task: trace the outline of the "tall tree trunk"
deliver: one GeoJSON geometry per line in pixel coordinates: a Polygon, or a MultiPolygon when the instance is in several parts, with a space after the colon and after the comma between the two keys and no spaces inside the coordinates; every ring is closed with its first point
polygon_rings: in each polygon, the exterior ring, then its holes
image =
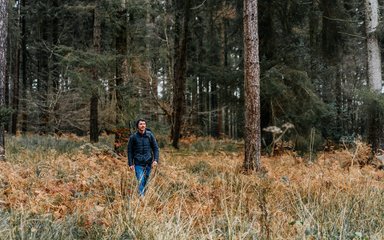
{"type": "Polygon", "coordinates": [[[13,85],[12,93],[13,91],[11,104],[13,110],[11,120],[11,134],[16,135],[17,129],[18,118],[19,108],[19,71],[20,73],[19,63],[20,49],[21,48],[17,47],[17,50],[14,67],[14,73],[12,78],[13,82],[12,87],[13,85]]]}
{"type": "Polygon", "coordinates": [[[27,77],[27,49],[26,45],[27,40],[26,29],[26,16],[25,18],[26,12],[25,13],[26,5],[26,1],[28,0],[21,0],[21,6],[22,10],[21,17],[21,49],[22,53],[21,54],[22,58],[21,63],[22,81],[21,98],[21,113],[22,111],[21,118],[21,131],[22,133],[26,133],[27,129],[28,113],[27,115],[27,90],[28,86],[27,77]]]}
{"type": "MultiPolygon", "coordinates": [[[[98,114],[98,98],[99,100],[98,91],[98,72],[97,67],[96,65],[92,71],[94,86],[92,91],[92,95],[90,101],[90,141],[94,143],[99,141],[99,137],[98,114]]],[[[95,53],[100,53],[101,49],[101,26],[99,12],[97,5],[94,10],[93,29],[93,46],[95,53]]]]}
{"type": "Polygon", "coordinates": [[[377,36],[377,29],[379,22],[379,11],[378,0],[365,0],[365,18],[367,46],[367,54],[368,60],[367,58],[368,70],[368,82],[370,87],[372,91],[380,92],[382,88],[381,58],[379,44],[377,36]]]}
{"type": "Polygon", "coordinates": [[[259,171],[261,169],[260,156],[261,143],[260,139],[260,78],[259,54],[258,44],[259,40],[258,35],[258,27],[257,0],[244,0],[244,48],[245,52],[244,61],[245,101],[245,150],[244,169],[248,171],[253,170],[259,171]]]}
{"type": "MultiPolygon", "coordinates": [[[[19,33],[16,39],[15,37],[16,44],[15,49],[15,57],[13,66],[12,88],[12,93],[13,91],[11,105],[13,110],[11,120],[11,125],[10,130],[11,134],[16,135],[17,129],[18,118],[19,110],[19,92],[20,70],[20,55],[21,51],[20,50],[19,33]]],[[[20,12],[21,6],[22,5],[18,4],[17,13],[17,29],[21,28],[20,27],[21,19],[20,12]]]]}
{"type": "Polygon", "coordinates": [[[48,132],[49,115],[48,114],[48,106],[47,99],[48,101],[49,81],[50,77],[49,68],[49,55],[48,50],[45,46],[49,40],[48,36],[49,32],[48,25],[49,27],[49,18],[47,13],[44,13],[43,19],[39,27],[39,32],[41,41],[40,42],[40,50],[38,54],[38,87],[39,101],[38,99],[39,107],[39,132],[44,134],[48,132]]]}
{"type": "Polygon", "coordinates": [[[120,121],[119,121],[122,110],[122,98],[120,88],[124,82],[124,78],[127,61],[126,59],[127,49],[127,29],[126,27],[128,19],[127,18],[127,9],[122,9],[117,13],[119,19],[121,23],[116,40],[116,50],[117,54],[116,65],[116,86],[115,91],[117,103],[116,101],[116,125],[119,125],[120,121]]]}
{"type": "MultiPolygon", "coordinates": [[[[0,108],[4,108],[5,106],[4,87],[5,89],[5,74],[7,65],[6,54],[7,46],[8,22],[7,24],[8,16],[8,0],[0,0],[0,108]]],[[[5,150],[4,133],[5,135],[4,128],[4,122],[1,118],[0,125],[0,161],[5,161],[5,150]]]]}
{"type": "MultiPolygon", "coordinates": [[[[310,26],[309,32],[310,44],[310,74],[311,80],[315,87],[322,85],[320,84],[316,84],[318,76],[318,62],[321,39],[320,40],[321,34],[320,36],[321,30],[321,25],[322,17],[321,12],[319,8],[319,1],[317,0],[312,0],[312,2],[310,20],[309,26],[310,26]]],[[[318,89],[317,89],[319,94],[322,92],[318,89]]]]}
{"type": "Polygon", "coordinates": [[[118,147],[122,140],[121,137],[121,132],[117,129],[121,127],[122,121],[123,107],[121,89],[120,89],[123,85],[124,81],[124,77],[126,73],[127,63],[127,29],[126,25],[128,24],[127,14],[127,10],[124,3],[122,9],[117,13],[120,24],[120,26],[116,40],[116,50],[117,54],[116,61],[116,76],[115,89],[116,103],[115,110],[116,108],[115,119],[116,130],[115,133],[115,150],[118,150],[118,147]]]}
{"type": "MultiPolygon", "coordinates": [[[[52,93],[54,97],[58,98],[59,87],[60,77],[59,60],[55,52],[52,56],[52,62],[50,71],[52,76],[52,93]]],[[[52,49],[56,50],[59,43],[59,33],[61,29],[59,29],[60,25],[59,16],[55,14],[52,18],[51,22],[52,30],[52,49]]],[[[58,114],[59,102],[54,100],[54,104],[50,107],[49,112],[50,114],[49,119],[51,119],[49,128],[51,131],[53,128],[56,133],[58,131],[57,124],[59,116],[58,114]]],[[[61,6],[60,5],[61,1],[57,0],[52,0],[52,5],[54,12],[58,12],[61,6]]]]}
{"type": "MultiPolygon", "coordinates": [[[[365,0],[365,24],[366,28],[367,50],[367,69],[368,83],[370,88],[372,92],[376,93],[380,93],[382,89],[381,57],[381,53],[377,36],[377,29],[379,22],[379,9],[378,0],[365,0]]],[[[372,151],[375,152],[379,146],[380,142],[379,137],[383,131],[383,127],[380,123],[380,118],[377,113],[378,103],[377,101],[371,101],[368,110],[368,141],[372,147],[372,151]]]]}
{"type": "MultiPolygon", "coordinates": [[[[5,107],[9,107],[10,95],[10,78],[13,77],[13,73],[15,72],[12,72],[13,68],[12,64],[14,63],[13,57],[14,57],[12,53],[13,49],[11,39],[13,39],[11,35],[11,32],[9,32],[9,36],[7,38],[7,48],[6,60],[7,64],[5,72],[4,87],[5,85],[4,92],[4,105],[5,107]]],[[[9,131],[9,126],[10,122],[5,122],[4,125],[4,129],[5,131],[9,131]]]]}
{"type": "MultiPolygon", "coordinates": [[[[175,51],[176,53],[174,69],[174,75],[173,98],[173,132],[172,146],[177,149],[178,149],[179,142],[182,123],[182,119],[185,111],[185,86],[187,53],[188,31],[188,27],[190,7],[190,0],[186,0],[184,7],[183,29],[180,32],[180,27],[176,28],[176,35],[183,33],[180,39],[177,35],[175,41],[175,51]]],[[[181,7],[176,7],[176,14],[180,14],[181,7]]],[[[180,21],[183,19],[179,16],[180,17],[176,17],[176,21],[180,21]]],[[[180,6],[180,1],[176,1],[176,4],[180,6]]]]}

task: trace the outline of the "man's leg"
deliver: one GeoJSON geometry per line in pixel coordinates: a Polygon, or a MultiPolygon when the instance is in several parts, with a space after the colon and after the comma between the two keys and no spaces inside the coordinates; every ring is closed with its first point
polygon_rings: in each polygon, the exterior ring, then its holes
{"type": "Polygon", "coordinates": [[[144,194],[147,188],[146,186],[148,182],[150,173],[151,171],[151,165],[147,165],[145,168],[144,179],[144,194]]]}
{"type": "Polygon", "coordinates": [[[144,196],[144,189],[145,185],[144,180],[145,167],[137,165],[135,165],[135,174],[138,181],[138,191],[139,195],[144,196]]]}

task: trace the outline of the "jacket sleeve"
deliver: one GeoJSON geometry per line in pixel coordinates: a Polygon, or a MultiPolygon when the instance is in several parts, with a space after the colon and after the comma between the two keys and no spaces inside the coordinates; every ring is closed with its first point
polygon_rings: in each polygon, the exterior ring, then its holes
{"type": "Polygon", "coordinates": [[[152,133],[151,135],[152,141],[153,143],[151,147],[152,147],[153,154],[154,160],[154,161],[159,162],[159,149],[158,144],[156,140],[156,139],[152,133]]]}
{"type": "Polygon", "coordinates": [[[128,165],[130,166],[134,165],[133,158],[133,141],[134,135],[131,135],[131,137],[129,139],[127,150],[128,161],[128,165]]]}

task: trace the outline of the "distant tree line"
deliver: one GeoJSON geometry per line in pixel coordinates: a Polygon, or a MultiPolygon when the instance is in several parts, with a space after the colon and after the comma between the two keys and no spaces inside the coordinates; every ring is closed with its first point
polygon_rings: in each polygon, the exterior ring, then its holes
{"type": "MultiPolygon", "coordinates": [[[[101,130],[115,131],[116,129],[129,127],[129,122],[139,117],[146,117],[155,128],[171,134],[173,146],[177,147],[179,138],[191,134],[218,137],[242,138],[244,134],[245,114],[243,20],[243,0],[185,0],[102,0],[96,1],[62,0],[43,1],[33,0],[11,0],[8,5],[8,29],[7,68],[5,80],[5,106],[12,109],[12,116],[5,126],[6,130],[12,134],[31,131],[41,133],[70,132],[90,135],[91,141],[97,142],[101,130]]],[[[373,62],[381,66],[381,60],[370,56],[380,56],[383,39],[380,10],[383,1],[309,0],[271,0],[258,2],[260,77],[260,107],[261,129],[271,126],[281,127],[285,123],[291,123],[296,127],[284,137],[294,140],[297,149],[309,149],[309,142],[315,142],[315,148],[321,147],[325,139],[337,142],[342,136],[362,135],[377,146],[381,144],[384,109],[384,103],[381,92],[381,72],[373,62]],[[373,18],[377,12],[377,24],[368,21],[373,18]]],[[[270,132],[261,131],[265,147],[273,140],[270,132]]]]}

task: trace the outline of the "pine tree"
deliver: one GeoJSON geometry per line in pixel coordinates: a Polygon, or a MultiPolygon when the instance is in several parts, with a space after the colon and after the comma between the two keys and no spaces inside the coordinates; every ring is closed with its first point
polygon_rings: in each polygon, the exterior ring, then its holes
{"type": "MultiPolygon", "coordinates": [[[[4,94],[5,86],[5,74],[7,65],[6,56],[7,45],[8,25],[7,21],[8,19],[8,0],[0,0],[0,107],[1,115],[3,115],[3,109],[5,109],[5,98],[4,94]]],[[[4,133],[5,135],[4,128],[4,118],[5,117],[1,116],[0,123],[0,160],[3,161],[5,160],[5,150],[4,133]]]]}
{"type": "Polygon", "coordinates": [[[244,47],[245,53],[244,64],[245,106],[245,147],[244,170],[254,170],[258,171],[261,169],[260,156],[261,147],[260,118],[260,76],[258,42],[259,41],[258,34],[258,27],[257,0],[244,0],[244,47]]]}

